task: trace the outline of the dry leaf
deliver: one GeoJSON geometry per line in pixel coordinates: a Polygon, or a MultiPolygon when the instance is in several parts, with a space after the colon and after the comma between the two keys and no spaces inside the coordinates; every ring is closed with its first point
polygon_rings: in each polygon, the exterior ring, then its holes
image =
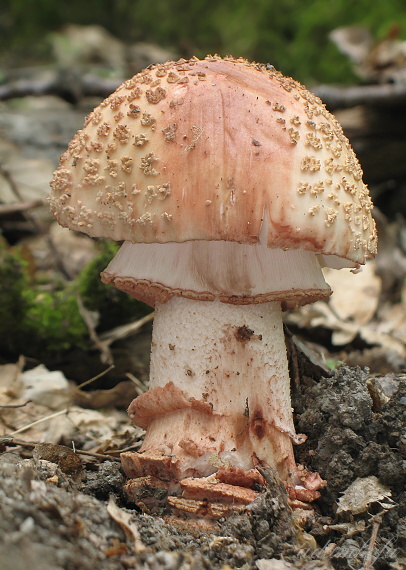
{"type": "Polygon", "coordinates": [[[295,567],[291,564],[282,560],[274,559],[261,559],[256,561],[256,565],[259,570],[289,570],[295,567]]]}
{"type": "MultiPolygon", "coordinates": [[[[110,410],[107,412],[84,409],[76,406],[72,406],[66,415],[55,418],[47,424],[47,430],[43,435],[43,440],[57,443],[60,441],[69,441],[81,434],[85,434],[87,440],[92,443],[92,447],[112,438],[116,432],[118,427],[124,422],[128,423],[128,419],[125,413],[114,410],[110,410]]],[[[86,446],[86,450],[90,450],[90,446],[86,446]]]]}
{"type": "Polygon", "coordinates": [[[371,504],[377,502],[387,499],[391,496],[391,492],[389,488],[381,484],[376,476],[369,476],[364,478],[357,478],[346,490],[338,502],[337,514],[345,512],[349,512],[354,515],[366,512],[371,504]]]}
{"type": "Polygon", "coordinates": [[[339,318],[344,321],[349,320],[361,325],[369,322],[372,318],[377,310],[380,292],[381,292],[381,279],[376,274],[376,264],[374,260],[366,263],[362,270],[357,273],[352,273],[350,269],[333,270],[329,269],[325,269],[323,273],[333,292],[329,300],[329,305],[339,318]]]}
{"type": "Polygon", "coordinates": [[[137,525],[131,521],[133,514],[128,513],[121,509],[115,504],[114,500],[111,496],[109,502],[107,506],[107,511],[113,520],[118,523],[128,537],[134,541],[134,550],[136,554],[140,553],[145,552],[146,548],[141,540],[137,525]]]}
{"type": "Polygon", "coordinates": [[[77,388],[73,389],[74,403],[84,408],[97,409],[111,407],[127,408],[131,402],[138,394],[135,384],[131,380],[119,382],[115,387],[108,389],[100,389],[86,392],[77,388]]]}
{"type": "Polygon", "coordinates": [[[30,400],[36,403],[42,404],[50,409],[55,410],[61,409],[67,407],[71,401],[70,384],[61,371],[50,371],[42,364],[33,369],[25,372],[20,375],[20,379],[24,386],[21,396],[23,399],[30,400]]]}

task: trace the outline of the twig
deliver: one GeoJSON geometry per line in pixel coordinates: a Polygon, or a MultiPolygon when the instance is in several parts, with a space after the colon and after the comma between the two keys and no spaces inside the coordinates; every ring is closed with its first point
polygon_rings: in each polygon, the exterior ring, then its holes
{"type": "Polygon", "coordinates": [[[138,332],[141,327],[145,324],[153,320],[154,316],[154,312],[149,314],[134,322],[124,325],[115,328],[100,335],[100,340],[108,346],[117,340],[125,338],[134,334],[138,332]]]}
{"type": "Polygon", "coordinates": [[[80,389],[85,386],[95,381],[103,376],[109,372],[115,367],[114,365],[110,365],[109,367],[97,375],[87,380],[81,384],[77,386],[77,389],[80,389]]]}
{"type": "Polygon", "coordinates": [[[372,520],[372,529],[371,536],[367,552],[364,561],[364,570],[371,570],[373,561],[373,554],[376,543],[378,533],[380,526],[382,522],[382,515],[376,515],[372,520]]]}
{"type": "Polygon", "coordinates": [[[24,407],[28,404],[32,402],[32,400],[27,400],[26,402],[22,404],[6,405],[0,405],[0,408],[5,409],[15,409],[24,407]]]}
{"type": "Polygon", "coordinates": [[[112,365],[113,361],[113,357],[109,349],[109,345],[101,342],[96,332],[92,317],[89,311],[85,307],[81,298],[79,294],[76,297],[79,311],[88,329],[89,335],[94,344],[100,352],[100,357],[102,362],[108,364],[112,365]]]}
{"type": "Polygon", "coordinates": [[[131,373],[127,372],[125,375],[134,383],[136,387],[138,392],[141,394],[147,391],[147,388],[143,382],[136,377],[131,373]]]}
{"type": "Polygon", "coordinates": [[[9,436],[13,436],[28,430],[29,429],[39,424],[54,418],[61,415],[66,414],[69,412],[68,408],[64,408],[64,409],[44,417],[29,424],[28,424],[9,434],[9,436]]]}
{"type": "MultiPolygon", "coordinates": [[[[38,445],[38,443],[30,442],[26,442],[21,440],[17,440],[9,436],[0,437],[0,445],[15,446],[23,447],[34,448],[38,445]]],[[[104,460],[113,460],[118,462],[121,460],[118,458],[116,458],[111,455],[103,454],[77,449],[75,448],[73,452],[82,455],[84,455],[104,460]]],[[[118,454],[121,451],[117,451],[118,454]]]]}
{"type": "Polygon", "coordinates": [[[103,460],[112,460],[117,462],[121,462],[120,458],[117,458],[112,455],[108,454],[103,454],[87,451],[75,449],[75,453],[92,457],[103,460]]]}
{"type": "Polygon", "coordinates": [[[141,445],[141,441],[138,442],[125,448],[122,448],[117,450],[105,451],[106,456],[107,455],[120,453],[118,454],[120,454],[124,452],[131,451],[140,447],[141,445]]]}

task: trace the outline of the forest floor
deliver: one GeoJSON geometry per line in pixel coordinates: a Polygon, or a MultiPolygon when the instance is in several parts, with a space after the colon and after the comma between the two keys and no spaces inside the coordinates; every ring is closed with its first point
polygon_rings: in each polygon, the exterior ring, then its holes
{"type": "MultiPolygon", "coordinates": [[[[187,519],[163,506],[150,514],[148,507],[140,501],[136,507],[122,491],[125,480],[117,454],[110,451],[138,440],[139,434],[131,433],[125,413],[115,410],[97,411],[82,409],[76,406],[48,415],[47,432],[69,435],[66,424],[70,424],[73,439],[82,449],[51,443],[38,432],[40,423],[28,429],[32,436],[21,442],[24,434],[13,434],[0,440],[3,450],[0,456],[0,480],[1,528],[0,557],[4,570],[32,568],[51,569],[133,568],[162,569],[258,568],[263,570],[298,568],[403,568],[401,549],[404,544],[406,528],[406,503],[402,454],[406,442],[398,437],[405,423],[406,381],[392,375],[379,379],[379,388],[369,388],[371,377],[359,370],[342,367],[331,376],[300,389],[295,400],[299,430],[310,436],[298,454],[298,461],[321,473],[329,483],[314,505],[314,510],[297,512],[293,519],[282,490],[269,478],[258,499],[241,511],[219,520],[187,519]],[[371,394],[381,394],[380,389],[393,394],[375,413],[371,394]],[[46,439],[41,443],[27,444],[27,439],[46,439]]],[[[42,419],[46,407],[32,402],[25,406],[24,413],[35,419],[42,419]]],[[[2,411],[2,424],[20,424],[15,415],[23,413],[21,408],[8,408],[6,421],[2,411]]]]}
{"type": "MultiPolygon", "coordinates": [[[[143,390],[147,381],[151,324],[139,324],[128,338],[110,336],[107,345],[89,340],[88,349],[67,351],[60,359],[19,358],[18,362],[0,359],[0,557],[2,570],[117,569],[242,569],[281,570],[293,568],[386,569],[405,568],[406,524],[406,374],[406,271],[405,224],[401,218],[390,222],[377,211],[381,242],[379,257],[357,276],[341,271],[327,277],[334,291],[330,304],[319,302],[286,315],[295,424],[299,433],[307,434],[307,442],[295,448],[297,462],[318,473],[328,482],[311,510],[292,512],[270,472],[258,498],[244,510],[216,520],[186,518],[162,505],[151,511],[146,500],[135,505],[123,491],[125,479],[119,460],[120,451],[139,447],[143,431],[131,425],[124,408],[143,390]],[[109,372],[82,387],[102,370],[109,372]],[[116,369],[112,370],[105,363],[112,357],[116,369]]],[[[57,159],[96,101],[87,100],[75,108],[55,97],[27,98],[0,104],[0,197],[3,204],[44,200],[57,159]]],[[[33,271],[43,275],[61,271],[61,264],[75,277],[96,253],[92,240],[71,234],[52,223],[45,204],[17,218],[4,216],[0,219],[5,237],[10,236],[10,246],[23,245],[30,253],[33,271]]]]}

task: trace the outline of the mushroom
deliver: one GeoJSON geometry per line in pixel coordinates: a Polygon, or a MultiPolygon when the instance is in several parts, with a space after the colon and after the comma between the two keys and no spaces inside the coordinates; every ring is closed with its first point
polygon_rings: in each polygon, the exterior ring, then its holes
{"type": "Polygon", "coordinates": [[[329,113],[319,99],[294,80],[283,76],[273,66],[250,63],[245,60],[210,56],[201,61],[195,58],[151,66],[123,84],[87,117],[85,127],[74,136],[54,175],[50,200],[51,212],[62,225],[91,235],[125,242],[102,275],[102,280],[155,307],[149,390],[132,402],[128,411],[134,423],[147,431],[140,451],[121,454],[127,476],[158,478],[174,489],[188,479],[214,477],[220,471],[230,473],[224,484],[241,485],[258,462],[272,466],[287,485],[307,487],[311,496],[323,483],[313,474],[306,475],[296,464],[292,444],[302,443],[306,436],[295,434],[290,399],[290,383],[281,311],[328,297],[331,292],[323,277],[321,266],[357,268],[376,253],[377,239],[368,189],[362,182],[362,170],[337,120],[329,113]]]}

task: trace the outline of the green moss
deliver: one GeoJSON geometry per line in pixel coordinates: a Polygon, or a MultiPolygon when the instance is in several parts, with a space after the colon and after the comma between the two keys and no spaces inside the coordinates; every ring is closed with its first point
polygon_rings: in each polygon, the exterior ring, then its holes
{"type": "Polygon", "coordinates": [[[23,256],[23,252],[18,248],[9,248],[4,240],[0,238],[0,336],[2,340],[1,351],[6,355],[13,355],[24,354],[28,356],[38,356],[47,352],[63,351],[73,347],[84,346],[88,335],[87,328],[80,314],[76,298],[75,283],[61,290],[53,292],[43,292],[31,278],[28,269],[28,265],[23,256]]]}
{"type": "Polygon", "coordinates": [[[29,307],[29,301],[25,295],[29,287],[29,281],[27,268],[27,264],[19,251],[11,252],[6,243],[0,236],[0,337],[2,340],[2,350],[9,352],[18,351],[20,346],[26,340],[25,321],[26,313],[29,307]]]}
{"type": "Polygon", "coordinates": [[[98,254],[87,266],[82,272],[78,279],[79,285],[79,292],[87,309],[91,311],[96,311],[100,314],[99,329],[101,331],[109,329],[134,319],[139,318],[151,311],[150,307],[132,298],[127,294],[120,291],[113,286],[103,284],[100,279],[100,274],[106,267],[118,250],[118,246],[114,242],[104,241],[99,244],[100,250],[98,254]]]}
{"type": "Polygon", "coordinates": [[[7,243],[0,236],[0,337],[2,341],[0,352],[6,357],[22,355],[38,357],[47,354],[66,351],[73,348],[86,348],[89,339],[87,327],[79,310],[77,298],[80,295],[86,308],[91,311],[97,311],[100,316],[99,330],[106,330],[142,316],[149,312],[150,308],[119,291],[115,287],[104,285],[100,279],[100,273],[107,265],[118,249],[116,245],[110,242],[101,242],[99,254],[88,265],[76,280],[66,285],[61,283],[56,291],[44,291],[41,285],[30,277],[28,266],[20,249],[8,247],[7,243]]]}
{"type": "Polygon", "coordinates": [[[32,348],[41,354],[44,350],[48,352],[59,352],[75,347],[85,348],[88,335],[88,330],[79,311],[76,295],[74,289],[70,288],[52,293],[31,291],[29,295],[29,305],[25,320],[25,324],[33,339],[32,348]]]}

